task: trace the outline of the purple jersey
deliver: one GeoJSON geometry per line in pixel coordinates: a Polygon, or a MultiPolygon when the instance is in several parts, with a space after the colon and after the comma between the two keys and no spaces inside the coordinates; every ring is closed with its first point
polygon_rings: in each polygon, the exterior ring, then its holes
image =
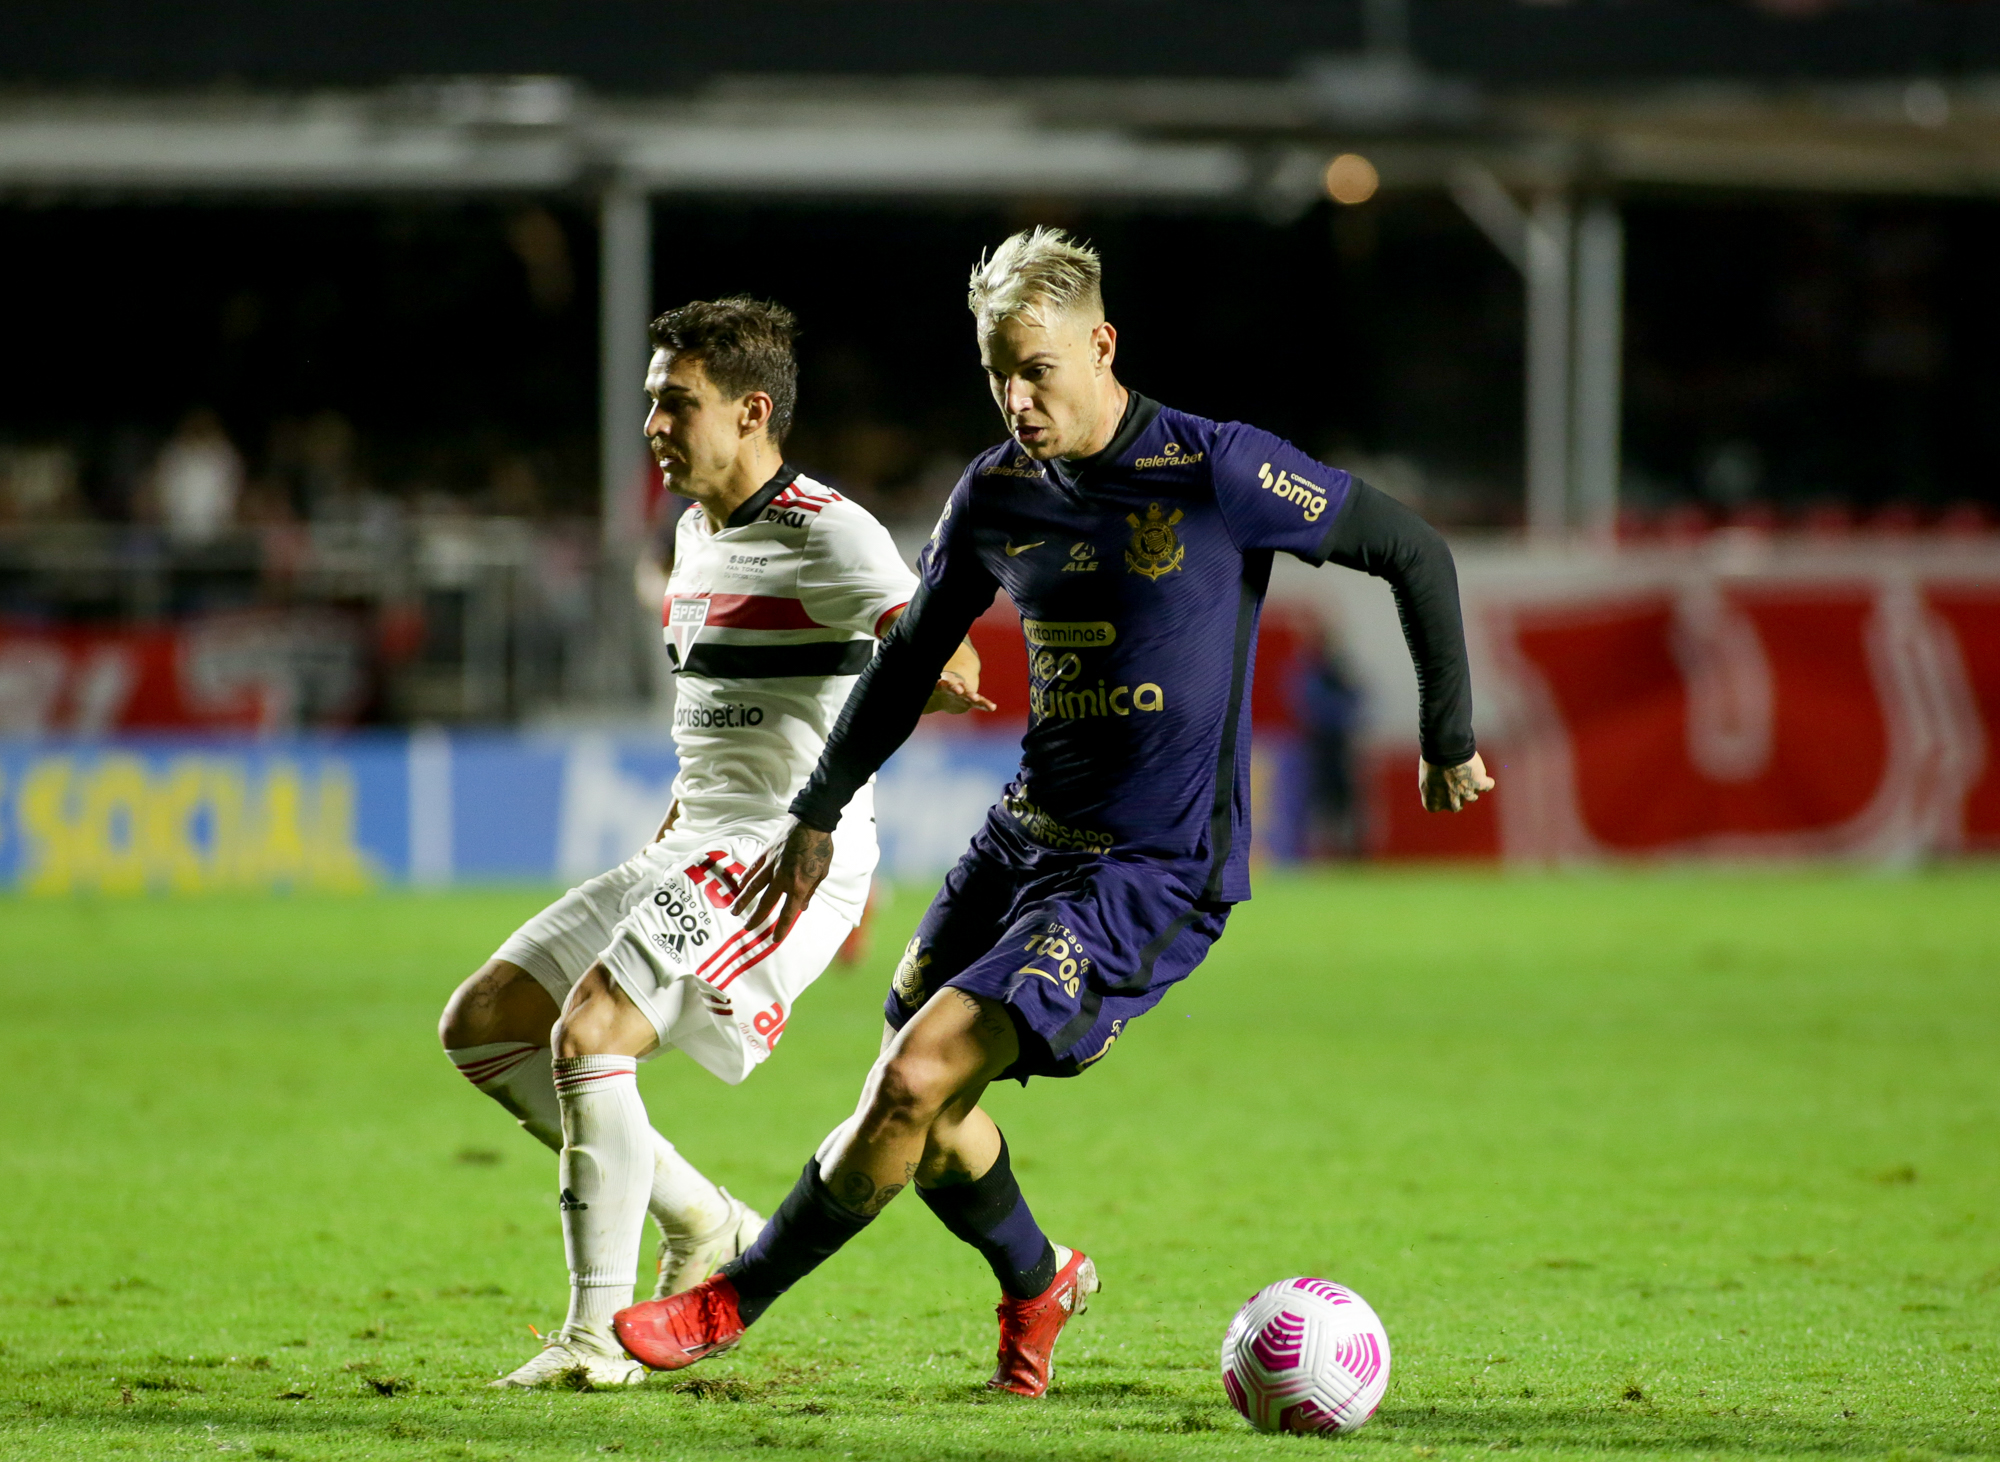
{"type": "Polygon", "coordinates": [[[960,481],[919,564],[924,616],[939,615],[954,639],[1003,589],[1021,612],[1031,671],[1030,718],[1020,771],[1000,805],[1032,843],[1049,849],[1092,851],[1162,864],[1192,898],[1229,903],[1248,898],[1250,697],[1258,621],[1274,551],[1318,564],[1351,480],[1266,431],[1158,407],[1142,399],[1116,440],[1070,482],[1008,443],[976,458],[960,481]]]}

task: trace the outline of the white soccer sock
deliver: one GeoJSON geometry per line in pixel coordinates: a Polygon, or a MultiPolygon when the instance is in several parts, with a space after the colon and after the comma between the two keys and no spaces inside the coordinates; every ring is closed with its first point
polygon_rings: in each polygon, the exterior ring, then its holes
{"type": "Polygon", "coordinates": [[[561,1112],[552,1080],[550,1049],[521,1042],[499,1042],[445,1051],[457,1069],[479,1089],[512,1113],[524,1130],[554,1151],[562,1150],[561,1112]]]}
{"type": "MultiPolygon", "coordinates": [[[[446,1050],[460,1073],[515,1116],[524,1130],[558,1153],[563,1147],[560,1104],[554,1087],[550,1049],[517,1042],[503,1042],[446,1050]]],[[[679,1153],[670,1141],[655,1131],[652,1135],[654,1165],[648,1207],[663,1236],[670,1239],[699,1237],[710,1233],[728,1217],[730,1203],[717,1187],[679,1153]]]]}
{"type": "Polygon", "coordinates": [[[553,1063],[554,1082],[562,1113],[563,1145],[560,1156],[561,1217],[572,1292],[566,1329],[607,1330],[612,1313],[631,1303],[646,1208],[655,1166],[655,1142],[636,1083],[637,1061],[632,1057],[600,1055],[556,1059],[553,1063]]]}

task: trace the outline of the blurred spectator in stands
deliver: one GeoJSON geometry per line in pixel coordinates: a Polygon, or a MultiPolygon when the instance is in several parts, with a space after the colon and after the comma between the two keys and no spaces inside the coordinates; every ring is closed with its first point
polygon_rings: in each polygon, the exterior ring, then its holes
{"type": "Polygon", "coordinates": [[[525,455],[517,452],[500,455],[490,466],[486,496],[487,510],[502,517],[532,518],[540,513],[543,499],[542,484],[533,462],[525,455]]]}
{"type": "Polygon", "coordinates": [[[170,538],[181,544],[208,543],[225,533],[235,521],[244,475],[243,461],[216,414],[205,407],[189,413],[154,461],[153,482],[157,510],[170,538]]]}
{"type": "MultiPolygon", "coordinates": [[[[357,433],[348,418],[336,409],[324,408],[302,422],[284,419],[273,426],[270,465],[273,475],[292,484],[291,498],[316,530],[330,526],[339,535],[356,534],[367,543],[382,545],[394,539],[401,531],[405,515],[403,502],[370,486],[362,470],[357,433]]],[[[454,499],[451,507],[462,512],[464,507],[454,499]]]]}
{"type": "Polygon", "coordinates": [[[33,522],[61,521],[81,515],[81,502],[77,490],[77,464],[74,456],[66,445],[55,444],[0,452],[0,519],[33,522]]]}
{"type": "Polygon", "coordinates": [[[1337,628],[1323,622],[1316,646],[1301,658],[1294,687],[1296,716],[1305,735],[1311,778],[1311,827],[1307,846],[1312,856],[1351,859],[1363,855],[1366,819],[1357,784],[1356,761],[1363,706],[1363,687],[1348,665],[1337,628]]]}

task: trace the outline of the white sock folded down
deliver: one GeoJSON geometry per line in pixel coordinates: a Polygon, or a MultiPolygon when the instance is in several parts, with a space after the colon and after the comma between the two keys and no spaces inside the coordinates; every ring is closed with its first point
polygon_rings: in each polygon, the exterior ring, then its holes
{"type": "Polygon", "coordinates": [[[523,1129],[552,1150],[561,1150],[562,1138],[560,1110],[552,1080],[551,1053],[547,1047],[518,1042],[498,1042],[445,1051],[461,1074],[514,1115],[523,1129]]]}

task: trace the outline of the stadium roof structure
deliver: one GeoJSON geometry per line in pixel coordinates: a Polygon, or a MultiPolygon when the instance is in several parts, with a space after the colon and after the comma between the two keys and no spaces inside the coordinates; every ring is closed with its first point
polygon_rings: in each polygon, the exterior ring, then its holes
{"type": "Polygon", "coordinates": [[[571,79],[549,76],[436,78],[365,91],[0,95],[0,193],[547,191],[620,184],[650,191],[893,196],[1057,196],[1294,210],[1318,198],[1323,162],[1339,149],[1365,150],[1388,188],[1438,188],[1470,160],[1514,186],[1681,186],[1974,196],[2000,194],[2000,75],[1950,83],[1927,79],[1791,86],[1690,82],[1492,96],[1392,56],[1322,56],[1288,80],[1062,80],[999,82],[968,78],[724,77],[687,99],[637,100],[595,97],[571,79]]]}
{"type": "MultiPolygon", "coordinates": [[[[1395,45],[1313,58],[1285,79],[1170,78],[997,80],[970,77],[727,76],[680,98],[607,97],[560,76],[466,76],[415,80],[377,89],[306,92],[20,93],[0,98],[0,200],[442,194],[584,194],[600,200],[601,378],[628,381],[643,372],[651,273],[649,200],[657,196],[1048,200],[1243,211],[1275,221],[1296,217],[1322,197],[1336,155],[1365,153],[1382,189],[1446,189],[1525,276],[1527,293],[1528,523],[1541,536],[1610,532],[1617,501],[1622,242],[1616,199],[1642,189],[1683,188],[1891,195],[2000,196],[2000,79],[1658,84],[1498,94],[1428,71],[1395,45]]],[[[623,400],[606,390],[601,470],[607,544],[634,542],[641,453],[614,424],[623,400]]]]}

